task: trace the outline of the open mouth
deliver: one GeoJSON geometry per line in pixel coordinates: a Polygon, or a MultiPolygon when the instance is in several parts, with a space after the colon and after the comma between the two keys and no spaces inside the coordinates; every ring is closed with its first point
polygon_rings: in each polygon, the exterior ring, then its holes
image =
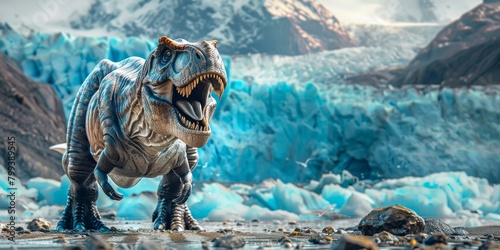
{"type": "Polygon", "coordinates": [[[219,97],[223,94],[225,83],[222,77],[216,73],[205,73],[194,78],[186,85],[182,87],[175,87],[176,90],[173,95],[172,102],[177,110],[180,123],[185,127],[193,130],[202,131],[208,131],[210,130],[208,122],[205,117],[205,111],[212,89],[219,97]]]}

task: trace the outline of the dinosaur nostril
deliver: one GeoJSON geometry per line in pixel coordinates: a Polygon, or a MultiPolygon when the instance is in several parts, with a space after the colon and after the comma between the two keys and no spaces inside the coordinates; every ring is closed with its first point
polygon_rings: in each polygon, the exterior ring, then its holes
{"type": "Polygon", "coordinates": [[[201,60],[201,56],[199,52],[196,52],[196,58],[199,60],[201,60]]]}

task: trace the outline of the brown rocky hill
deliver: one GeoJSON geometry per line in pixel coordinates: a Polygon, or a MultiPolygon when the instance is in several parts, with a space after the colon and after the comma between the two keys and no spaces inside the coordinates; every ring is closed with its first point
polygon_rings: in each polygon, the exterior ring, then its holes
{"type": "Polygon", "coordinates": [[[35,82],[23,74],[15,64],[3,54],[0,53],[0,137],[2,141],[0,145],[0,151],[4,155],[0,159],[0,164],[4,167],[8,167],[8,137],[15,137],[15,173],[20,180],[25,181],[30,178],[39,177],[58,179],[63,173],[60,154],[48,148],[53,145],[65,141],[66,122],[61,103],[51,85],[35,82]]]}
{"type": "Polygon", "coordinates": [[[487,1],[463,15],[459,19],[445,27],[430,44],[420,51],[410,64],[401,71],[390,83],[397,86],[408,84],[437,84],[445,86],[458,87],[462,86],[500,84],[500,1],[487,1]]]}

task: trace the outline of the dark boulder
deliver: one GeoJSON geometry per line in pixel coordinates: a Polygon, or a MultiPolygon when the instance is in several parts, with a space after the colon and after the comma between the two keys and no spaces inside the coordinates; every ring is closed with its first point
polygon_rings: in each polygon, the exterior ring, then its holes
{"type": "Polygon", "coordinates": [[[383,207],[373,210],[360,221],[358,227],[363,234],[371,236],[377,233],[385,231],[395,235],[402,236],[409,234],[417,234],[423,232],[425,225],[424,220],[412,210],[399,205],[383,207]]]}
{"type": "Polygon", "coordinates": [[[442,221],[437,219],[424,219],[425,223],[424,233],[428,234],[439,233],[437,232],[443,233],[447,235],[466,235],[467,233],[464,229],[454,228],[442,221]]]}

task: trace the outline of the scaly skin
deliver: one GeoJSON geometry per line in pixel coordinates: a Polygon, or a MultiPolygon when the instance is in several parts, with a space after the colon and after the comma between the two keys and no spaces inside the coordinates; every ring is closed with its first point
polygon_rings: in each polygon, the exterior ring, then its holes
{"type": "Polygon", "coordinates": [[[188,229],[197,230],[201,228],[191,214],[185,203],[191,193],[192,179],[191,171],[195,168],[198,160],[197,148],[205,145],[211,133],[209,123],[217,104],[211,95],[212,90],[221,97],[226,85],[226,73],[220,56],[215,47],[217,42],[202,41],[191,43],[181,39],[172,40],[162,36],[156,49],[151,52],[147,60],[135,56],[116,63],[106,60],[100,61],[81,86],[76,98],[70,115],[67,136],[67,150],[62,159],[63,168],[71,181],[66,208],[57,226],[57,230],[109,230],[101,221],[96,205],[98,184],[107,196],[115,200],[120,200],[124,197],[109,185],[108,176],[120,187],[132,187],[143,177],[163,176],[158,191],[158,204],[153,216],[154,228],[180,230],[188,229]]]}

